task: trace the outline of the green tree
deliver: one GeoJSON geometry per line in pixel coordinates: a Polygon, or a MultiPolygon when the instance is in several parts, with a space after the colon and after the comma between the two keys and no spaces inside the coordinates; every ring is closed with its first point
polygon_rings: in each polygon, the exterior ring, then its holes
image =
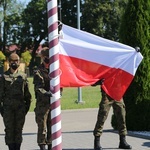
{"type": "MultiPolygon", "coordinates": [[[[58,0],[58,2],[59,6],[60,6],[58,10],[59,16],[58,16],[60,21],[61,21],[65,24],[69,25],[69,26],[77,28],[77,0],[71,1],[73,0],[58,0]]],[[[80,0],[80,12],[82,13],[83,4],[83,0],[80,0]]]]}
{"type": "Polygon", "coordinates": [[[7,45],[11,43],[12,44],[13,42],[13,44],[17,42],[17,36],[18,38],[17,31],[20,25],[20,15],[22,11],[23,7],[23,4],[18,2],[17,0],[1,0],[0,5],[0,30],[1,28],[0,33],[1,35],[0,40],[3,46],[3,51],[5,51],[5,45],[7,45]]]}
{"type": "Polygon", "coordinates": [[[122,42],[133,47],[139,46],[141,50],[141,52],[144,57],[144,58],[135,76],[133,81],[125,94],[124,98],[126,103],[127,111],[127,126],[129,130],[149,130],[150,128],[150,110],[149,112],[150,104],[150,64],[150,42],[149,44],[150,38],[150,19],[149,21],[150,15],[150,1],[148,0],[129,0],[129,2],[124,15],[120,29],[120,36],[121,42],[122,42]]]}
{"type": "Polygon", "coordinates": [[[43,39],[47,40],[48,36],[48,23],[47,2],[44,0],[32,0],[27,6],[24,10],[22,14],[22,17],[23,27],[22,27],[20,35],[21,35],[22,39],[20,42],[22,43],[22,50],[24,50],[27,46],[29,50],[30,49],[32,48],[32,58],[29,66],[31,75],[32,73],[32,69],[36,64],[35,58],[36,54],[36,51],[40,43],[43,39]]]}
{"type": "Polygon", "coordinates": [[[48,34],[48,30],[47,26],[48,24],[47,7],[47,2],[44,0],[32,0],[27,6],[24,10],[22,14],[22,18],[23,26],[21,31],[21,35],[24,37],[21,42],[29,42],[29,46],[31,44],[35,44],[32,42],[37,41],[41,41],[41,39],[43,39],[47,38],[48,34]]]}
{"type": "MultiPolygon", "coordinates": [[[[118,40],[119,38],[118,34],[121,17],[128,0],[110,0],[106,1],[102,0],[97,0],[96,2],[92,0],[88,0],[84,1],[85,0],[80,0],[81,24],[81,29],[94,34],[113,40],[118,40]]],[[[59,10],[59,21],[60,19],[63,23],[73,27],[77,28],[77,1],[67,0],[58,0],[59,7],[58,12],[59,10]]]]}
{"type": "Polygon", "coordinates": [[[110,0],[106,1],[102,0],[97,0],[96,2],[92,0],[86,0],[83,5],[82,17],[81,21],[82,27],[84,30],[89,32],[100,36],[111,40],[115,40],[115,41],[119,40],[118,32],[119,30],[120,22],[123,11],[127,3],[127,0],[110,0]]]}
{"type": "MultiPolygon", "coordinates": [[[[31,0],[33,1],[29,2],[25,9],[22,9],[22,13],[20,18],[20,13],[16,13],[13,18],[11,15],[7,15],[7,29],[9,30],[5,30],[5,35],[9,35],[8,39],[13,42],[17,41],[21,46],[21,52],[23,52],[28,46],[28,49],[33,49],[31,62],[30,69],[30,71],[35,64],[35,54],[37,47],[38,49],[39,44],[42,40],[43,39],[47,40],[48,36],[48,31],[47,27],[48,23],[47,24],[48,19],[47,14],[47,1],[43,0],[31,0]]],[[[127,0],[114,0],[116,1],[110,0],[106,2],[101,0],[99,0],[95,3],[91,3],[94,1],[86,0],[88,1],[80,0],[81,22],[81,29],[110,39],[118,40],[118,27],[120,20],[121,13],[125,5],[127,0]],[[89,19],[89,18],[93,18],[94,19],[89,19]],[[93,16],[95,17],[91,17],[91,15],[93,16]],[[88,21],[91,20],[91,22],[88,21]]],[[[63,22],[63,23],[73,27],[77,28],[77,1],[67,0],[58,0],[58,19],[63,22]]]]}
{"type": "MultiPolygon", "coordinates": [[[[30,71],[36,65],[35,58],[35,53],[40,43],[43,39],[48,40],[48,27],[47,29],[48,24],[47,7],[47,2],[44,0],[32,0],[27,6],[24,10],[22,14],[22,18],[23,26],[21,30],[20,35],[23,38],[20,38],[20,43],[22,43],[22,50],[26,48],[25,47],[31,48],[32,47],[33,48],[32,57],[30,64],[30,71]]],[[[66,0],[58,0],[58,20],[62,21],[65,24],[75,27],[77,27],[77,5],[76,7],[77,1],[66,0]]]]}

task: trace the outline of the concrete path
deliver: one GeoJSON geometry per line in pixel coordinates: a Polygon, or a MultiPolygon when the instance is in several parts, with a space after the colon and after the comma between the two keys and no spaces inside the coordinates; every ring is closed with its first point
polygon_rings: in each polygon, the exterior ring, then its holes
{"type": "MultiPolygon", "coordinates": [[[[62,114],[62,146],[63,150],[93,150],[93,133],[92,133],[96,120],[98,109],[80,109],[78,110],[63,110],[61,116],[62,114]]],[[[21,148],[21,150],[39,150],[39,148],[36,142],[37,125],[36,125],[35,121],[35,117],[33,112],[31,112],[27,114],[26,121],[24,126],[23,135],[23,142],[21,148]]],[[[112,110],[111,110],[108,118],[105,123],[104,130],[103,134],[101,138],[101,144],[104,150],[116,150],[118,149],[119,139],[117,132],[112,129],[111,124],[111,118],[112,110]]],[[[132,134],[129,131],[129,136],[128,134],[127,139],[128,143],[132,145],[133,149],[134,150],[150,150],[150,137],[139,136],[132,134]]],[[[8,149],[4,141],[4,127],[2,119],[2,117],[0,117],[0,150],[6,150],[8,149]]]]}

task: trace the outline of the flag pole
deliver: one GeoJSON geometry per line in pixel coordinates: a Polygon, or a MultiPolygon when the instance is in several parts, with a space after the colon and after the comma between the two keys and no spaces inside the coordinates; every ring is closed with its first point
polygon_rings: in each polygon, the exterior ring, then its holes
{"type": "MultiPolygon", "coordinates": [[[[77,0],[77,27],[80,31],[80,0],[77,0]]],[[[86,103],[82,101],[82,88],[80,87],[78,87],[78,102],[76,103],[83,103],[81,104],[86,103]]]]}
{"type": "Polygon", "coordinates": [[[50,64],[49,68],[50,72],[49,74],[50,80],[50,91],[52,92],[53,96],[50,100],[51,114],[51,132],[52,146],[52,150],[62,150],[62,143],[61,124],[61,115],[60,96],[60,82],[59,59],[59,54],[58,35],[58,9],[57,0],[49,0],[47,1],[48,17],[48,32],[49,48],[49,52],[50,64]]]}

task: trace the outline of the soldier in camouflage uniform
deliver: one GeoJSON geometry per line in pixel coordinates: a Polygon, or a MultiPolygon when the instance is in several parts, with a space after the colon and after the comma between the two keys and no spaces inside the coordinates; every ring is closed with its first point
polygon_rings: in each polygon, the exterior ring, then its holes
{"type": "MultiPolygon", "coordinates": [[[[101,136],[103,131],[103,127],[108,115],[109,111],[112,105],[114,113],[116,117],[118,125],[118,129],[120,137],[120,139],[119,148],[124,149],[132,149],[132,148],[126,141],[125,137],[127,134],[126,122],[125,117],[126,116],[125,105],[123,99],[122,99],[119,101],[117,101],[113,99],[105,93],[103,89],[101,89],[102,98],[100,103],[99,105],[99,109],[97,119],[93,133],[94,135],[94,150],[102,150],[102,148],[100,144],[100,136],[101,136]]],[[[94,86],[99,84],[102,85],[104,81],[104,78],[94,85],[94,86]]]]}
{"type": "Polygon", "coordinates": [[[51,127],[50,106],[50,96],[51,98],[50,88],[49,69],[49,49],[45,47],[45,48],[42,49],[41,54],[42,63],[34,72],[34,82],[33,80],[35,92],[36,98],[35,118],[38,128],[37,138],[37,142],[40,148],[40,150],[45,150],[45,145],[48,145],[48,150],[51,150],[51,127]]]}
{"type": "Polygon", "coordinates": [[[9,64],[10,68],[0,77],[0,102],[2,110],[1,113],[2,114],[5,127],[5,141],[9,148],[9,150],[20,150],[21,145],[22,141],[22,132],[25,121],[25,117],[29,109],[31,101],[31,95],[28,88],[28,83],[26,74],[18,70],[19,65],[20,63],[20,59],[18,55],[14,53],[10,55],[9,60],[9,64]]]}

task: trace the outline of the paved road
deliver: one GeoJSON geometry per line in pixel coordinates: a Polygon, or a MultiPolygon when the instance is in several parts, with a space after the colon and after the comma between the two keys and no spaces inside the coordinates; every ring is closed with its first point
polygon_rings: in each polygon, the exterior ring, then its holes
{"type": "MultiPolygon", "coordinates": [[[[98,109],[81,109],[79,110],[63,110],[61,116],[62,114],[62,144],[63,150],[92,150],[93,148],[93,136],[92,132],[96,121],[97,113],[98,109]]],[[[22,142],[21,150],[39,150],[39,148],[37,145],[36,140],[37,126],[35,122],[34,115],[35,114],[31,112],[27,114],[26,120],[23,132],[23,144],[22,142]]],[[[104,132],[101,138],[101,145],[103,146],[104,150],[117,150],[118,148],[119,138],[117,133],[112,129],[110,121],[111,119],[112,109],[107,120],[104,127],[104,132]]],[[[132,145],[133,149],[134,150],[150,150],[150,139],[149,137],[137,136],[132,134],[128,134],[127,139],[128,143],[132,145]]],[[[8,149],[4,141],[4,127],[2,119],[2,117],[0,117],[0,150],[6,150],[8,149]]]]}

